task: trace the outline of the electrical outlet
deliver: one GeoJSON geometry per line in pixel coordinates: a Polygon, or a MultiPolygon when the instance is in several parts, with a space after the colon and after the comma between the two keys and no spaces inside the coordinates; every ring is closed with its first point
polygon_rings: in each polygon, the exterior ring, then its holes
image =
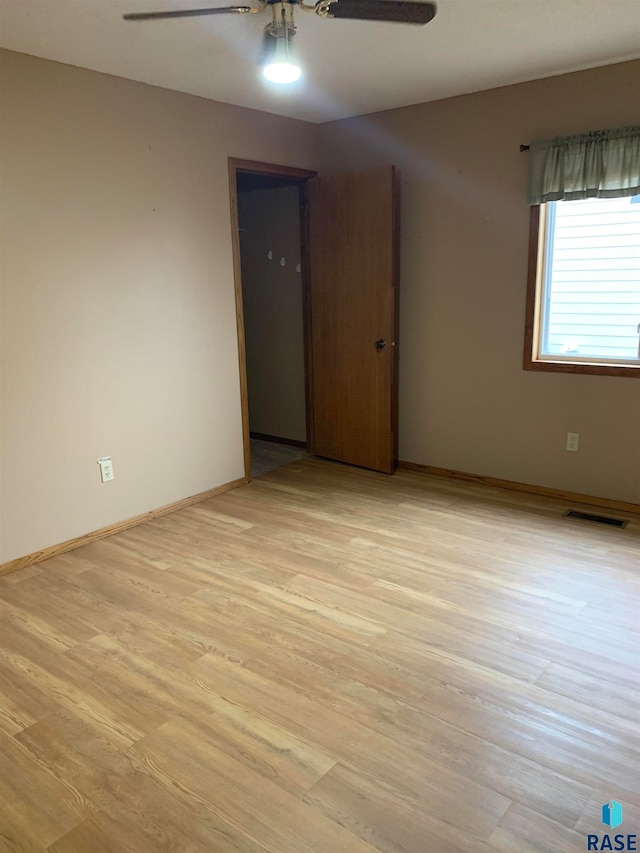
{"type": "Polygon", "coordinates": [[[566,451],[576,452],[578,451],[579,443],[579,434],[569,432],[567,434],[566,451]]]}
{"type": "Polygon", "coordinates": [[[97,460],[100,467],[101,477],[103,483],[114,480],[113,466],[111,457],[103,457],[97,460]]]}

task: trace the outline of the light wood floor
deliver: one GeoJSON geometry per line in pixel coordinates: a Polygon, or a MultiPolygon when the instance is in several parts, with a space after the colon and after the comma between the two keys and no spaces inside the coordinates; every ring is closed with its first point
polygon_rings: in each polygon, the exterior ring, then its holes
{"type": "Polygon", "coordinates": [[[403,471],[391,478],[309,458],[267,475],[248,486],[0,579],[0,850],[66,853],[227,853],[482,853],[584,853],[587,832],[601,832],[600,806],[612,797],[624,804],[624,831],[639,832],[638,785],[638,524],[621,531],[563,519],[559,503],[403,471]]]}

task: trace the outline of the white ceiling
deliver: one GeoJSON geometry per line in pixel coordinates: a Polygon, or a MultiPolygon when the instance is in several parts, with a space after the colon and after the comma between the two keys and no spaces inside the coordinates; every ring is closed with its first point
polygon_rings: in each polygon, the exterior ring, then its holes
{"type": "Polygon", "coordinates": [[[302,81],[280,92],[261,83],[256,66],[263,27],[269,19],[269,11],[259,15],[232,15],[146,22],[123,22],[122,12],[224,5],[235,0],[0,0],[0,45],[9,49],[221,101],[316,122],[382,110],[640,57],[640,0],[439,0],[437,17],[425,27],[325,19],[296,10],[298,54],[305,71],[302,81]]]}

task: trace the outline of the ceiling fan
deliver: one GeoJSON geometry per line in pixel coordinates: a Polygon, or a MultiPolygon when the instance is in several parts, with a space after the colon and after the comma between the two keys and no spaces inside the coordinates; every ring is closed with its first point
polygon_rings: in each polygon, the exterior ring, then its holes
{"type": "Polygon", "coordinates": [[[131,21],[139,21],[230,14],[258,14],[271,7],[272,21],[264,28],[262,67],[265,78],[271,82],[281,84],[291,83],[300,78],[302,71],[295,59],[292,49],[292,40],[296,33],[294,21],[294,10],[296,6],[307,12],[313,12],[323,18],[334,18],[420,25],[428,24],[436,15],[436,4],[427,0],[319,0],[312,5],[300,0],[257,0],[258,6],[245,5],[134,13],[124,14],[123,19],[131,21]]]}

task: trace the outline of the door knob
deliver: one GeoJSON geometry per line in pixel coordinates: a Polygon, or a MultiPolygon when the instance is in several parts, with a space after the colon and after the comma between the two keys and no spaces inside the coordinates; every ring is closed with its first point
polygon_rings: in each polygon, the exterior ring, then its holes
{"type": "Polygon", "coordinates": [[[386,345],[386,341],[383,339],[379,339],[381,340],[377,340],[374,344],[376,351],[380,351],[384,349],[386,345]]]}

